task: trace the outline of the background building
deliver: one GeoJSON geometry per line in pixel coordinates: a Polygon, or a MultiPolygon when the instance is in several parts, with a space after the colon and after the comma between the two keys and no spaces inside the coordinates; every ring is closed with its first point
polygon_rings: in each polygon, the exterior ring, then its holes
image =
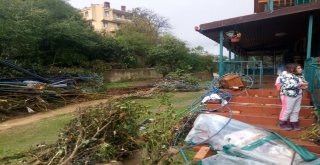
{"type": "Polygon", "coordinates": [[[104,2],[104,4],[91,4],[91,6],[90,7],[86,7],[81,10],[81,14],[86,20],[90,21],[90,23],[94,28],[96,31],[101,32],[114,33],[119,27],[122,23],[130,21],[130,16],[131,14],[126,11],[126,6],[121,6],[121,10],[113,9],[110,6],[110,2],[104,2]]]}

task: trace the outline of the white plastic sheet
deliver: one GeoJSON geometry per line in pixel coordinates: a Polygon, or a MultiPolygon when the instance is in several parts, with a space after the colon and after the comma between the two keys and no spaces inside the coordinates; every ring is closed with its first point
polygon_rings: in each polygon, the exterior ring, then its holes
{"type": "Polygon", "coordinates": [[[319,158],[312,162],[304,162],[300,156],[293,151],[288,145],[278,138],[272,139],[268,139],[273,134],[261,128],[257,127],[232,119],[223,116],[212,114],[200,114],[195,121],[193,127],[185,139],[186,143],[196,144],[203,143],[210,144],[213,150],[223,151],[223,146],[232,145],[232,147],[228,151],[241,157],[226,155],[215,155],[212,157],[202,160],[202,164],[218,164],[231,163],[235,161],[237,165],[258,164],[290,165],[291,163],[294,165],[312,165],[320,163],[319,158]],[[267,139],[265,142],[250,150],[243,149],[243,147],[247,147],[260,140],[264,140],[267,139]],[[292,163],[292,158],[295,153],[294,159],[292,163]]]}

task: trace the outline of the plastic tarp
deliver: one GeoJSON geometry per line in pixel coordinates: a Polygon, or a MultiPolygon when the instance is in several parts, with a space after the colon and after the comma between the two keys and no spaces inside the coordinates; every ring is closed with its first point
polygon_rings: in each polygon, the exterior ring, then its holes
{"type": "Polygon", "coordinates": [[[257,127],[232,119],[223,116],[212,114],[200,114],[195,121],[193,127],[190,131],[185,139],[185,142],[191,144],[209,144],[213,150],[220,151],[222,152],[202,160],[199,164],[232,164],[243,165],[254,164],[287,165],[311,165],[320,164],[320,160],[312,154],[303,148],[298,146],[277,134],[268,131],[262,128],[257,127]]]}

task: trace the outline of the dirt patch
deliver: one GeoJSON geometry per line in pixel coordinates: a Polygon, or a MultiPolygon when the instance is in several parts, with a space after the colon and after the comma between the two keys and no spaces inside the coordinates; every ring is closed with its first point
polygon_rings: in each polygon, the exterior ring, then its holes
{"type": "Polygon", "coordinates": [[[129,88],[113,90],[108,92],[109,97],[110,98],[91,101],[75,103],[64,107],[53,110],[50,110],[46,112],[38,112],[38,113],[27,116],[16,117],[16,118],[5,121],[1,123],[0,124],[0,131],[1,131],[12,128],[18,126],[25,125],[31,123],[36,122],[43,119],[53,117],[55,116],[73,112],[77,110],[79,108],[83,108],[92,106],[96,106],[100,104],[103,104],[107,102],[112,99],[116,99],[121,97],[134,96],[147,96],[152,94],[157,88],[149,85],[147,86],[142,86],[129,88]]]}
{"type": "Polygon", "coordinates": [[[109,99],[104,99],[91,101],[79,103],[72,104],[65,107],[54,110],[52,110],[45,112],[40,112],[29,116],[19,117],[0,123],[0,131],[1,131],[12,128],[17,126],[26,125],[31,123],[36,122],[43,119],[48,118],[55,116],[73,112],[77,110],[77,108],[82,108],[87,107],[94,106],[108,102],[111,98],[107,98],[109,99]]]}

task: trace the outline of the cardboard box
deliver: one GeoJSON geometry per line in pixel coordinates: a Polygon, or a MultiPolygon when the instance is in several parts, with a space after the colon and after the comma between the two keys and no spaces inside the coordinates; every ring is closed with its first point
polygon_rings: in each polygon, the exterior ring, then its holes
{"type": "Polygon", "coordinates": [[[240,88],[244,87],[244,85],[239,75],[227,75],[223,77],[221,81],[221,87],[224,88],[236,88],[234,87],[240,88]]]}

